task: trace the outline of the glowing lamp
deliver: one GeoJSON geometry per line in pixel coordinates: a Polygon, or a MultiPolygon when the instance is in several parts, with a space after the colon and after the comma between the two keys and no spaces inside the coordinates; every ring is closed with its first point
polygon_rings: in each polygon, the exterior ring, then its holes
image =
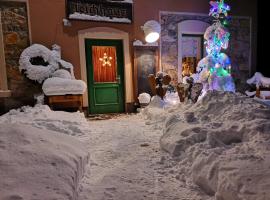
{"type": "Polygon", "coordinates": [[[152,43],[156,42],[159,38],[160,36],[161,28],[160,24],[157,21],[153,20],[149,20],[151,21],[147,21],[144,25],[143,27],[142,25],[142,30],[144,31],[145,35],[145,39],[147,43],[152,43]]]}

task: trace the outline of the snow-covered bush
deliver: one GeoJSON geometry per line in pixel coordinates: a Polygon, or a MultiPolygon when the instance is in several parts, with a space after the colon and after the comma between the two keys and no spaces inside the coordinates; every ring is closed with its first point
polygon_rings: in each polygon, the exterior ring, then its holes
{"type": "MultiPolygon", "coordinates": [[[[51,50],[44,46],[39,44],[34,44],[29,47],[25,49],[22,53],[20,57],[19,63],[19,67],[20,71],[23,71],[29,79],[42,83],[43,81],[52,76],[56,76],[57,77],[61,76],[63,78],[75,79],[74,75],[73,66],[72,64],[61,59],[61,53],[57,50],[51,50]],[[61,72],[57,72],[57,73],[53,75],[54,72],[59,69],[59,68],[68,70],[71,74],[69,75],[61,70],[61,72]]],[[[55,44],[54,47],[55,49],[55,44]]]]}
{"type": "Polygon", "coordinates": [[[38,44],[33,44],[33,45],[25,49],[22,53],[20,57],[19,63],[19,67],[20,71],[24,70],[24,72],[29,79],[42,83],[46,78],[50,77],[50,76],[53,72],[59,68],[57,57],[53,56],[52,51],[45,47],[45,46],[38,44]],[[42,65],[40,65],[42,64],[36,65],[30,61],[34,59],[32,58],[37,58],[37,57],[43,59],[46,64],[42,65]]]}
{"type": "Polygon", "coordinates": [[[52,73],[51,77],[55,77],[67,79],[72,79],[72,77],[70,73],[66,70],[62,69],[58,70],[53,73],[52,73]]]}
{"type": "Polygon", "coordinates": [[[72,64],[61,59],[61,47],[57,45],[53,45],[53,50],[50,50],[46,47],[42,45],[38,44],[34,44],[23,51],[20,58],[19,62],[20,64],[19,69],[24,72],[29,79],[36,81],[43,84],[42,88],[45,95],[55,95],[78,94],[83,94],[86,89],[86,85],[83,81],[79,80],[75,80],[73,66],[72,64]]]}

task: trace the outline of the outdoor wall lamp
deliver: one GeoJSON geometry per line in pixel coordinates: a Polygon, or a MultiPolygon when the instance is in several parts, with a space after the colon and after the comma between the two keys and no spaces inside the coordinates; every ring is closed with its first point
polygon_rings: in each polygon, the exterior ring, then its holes
{"type": "Polygon", "coordinates": [[[147,21],[144,25],[144,26],[141,27],[144,32],[145,36],[145,39],[147,43],[153,43],[157,41],[159,39],[161,31],[161,26],[158,22],[154,20],[149,20],[151,21],[147,21]]]}
{"type": "Polygon", "coordinates": [[[70,27],[71,25],[71,23],[68,19],[64,18],[63,21],[64,26],[66,26],[70,27]]]}

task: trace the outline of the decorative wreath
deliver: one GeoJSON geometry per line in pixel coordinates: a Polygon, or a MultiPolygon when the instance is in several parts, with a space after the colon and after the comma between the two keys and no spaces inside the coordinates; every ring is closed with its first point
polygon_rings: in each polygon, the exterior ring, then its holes
{"type": "Polygon", "coordinates": [[[53,52],[46,47],[42,45],[38,44],[34,44],[23,51],[20,57],[19,64],[20,64],[19,69],[24,72],[29,79],[42,83],[45,79],[49,78],[52,73],[56,71],[59,67],[58,63],[59,59],[53,52]]]}

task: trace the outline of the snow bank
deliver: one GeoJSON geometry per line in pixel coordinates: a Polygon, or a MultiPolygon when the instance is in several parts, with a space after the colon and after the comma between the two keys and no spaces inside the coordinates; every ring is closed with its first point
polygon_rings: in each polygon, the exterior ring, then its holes
{"type": "MultiPolygon", "coordinates": [[[[207,93],[202,100],[193,105],[183,104],[174,109],[166,120],[164,130],[164,134],[161,138],[160,143],[162,148],[173,156],[177,156],[179,160],[178,171],[186,180],[194,183],[199,186],[207,194],[217,200],[234,200],[245,199],[249,200],[260,199],[265,199],[270,196],[270,174],[269,170],[270,166],[270,151],[269,147],[270,143],[270,112],[268,107],[258,103],[252,99],[236,94],[225,92],[217,92],[213,91],[207,93]]],[[[164,110],[158,115],[165,115],[164,110]]]]}
{"type": "Polygon", "coordinates": [[[165,103],[165,107],[172,107],[180,103],[180,100],[177,92],[167,92],[164,98],[165,103]]]}
{"type": "Polygon", "coordinates": [[[156,123],[161,122],[166,118],[166,114],[167,114],[164,109],[165,102],[158,96],[154,96],[151,101],[149,105],[144,109],[143,108],[142,113],[145,119],[152,123],[156,123]]]}
{"type": "Polygon", "coordinates": [[[150,125],[151,124],[156,126],[153,128],[163,128],[164,122],[168,116],[168,113],[175,111],[173,110],[182,104],[178,104],[177,101],[177,99],[179,103],[179,98],[177,94],[176,93],[170,93],[168,92],[165,96],[163,101],[159,96],[153,96],[149,105],[141,111],[141,112],[143,116],[146,121],[146,124],[150,125]]]}
{"type": "Polygon", "coordinates": [[[85,82],[81,80],[74,80],[63,78],[56,77],[52,77],[45,80],[43,84],[42,89],[45,95],[50,96],[56,95],[79,94],[83,94],[87,88],[85,82]]]}
{"type": "Polygon", "coordinates": [[[79,181],[82,177],[86,163],[88,162],[88,154],[85,149],[84,144],[72,138],[72,137],[46,130],[37,129],[31,126],[5,123],[0,123],[0,178],[0,199],[4,200],[8,200],[37,199],[35,200],[50,199],[64,200],[71,199],[77,199],[78,193],[78,187],[79,181]]]}
{"type": "Polygon", "coordinates": [[[65,133],[63,134],[78,136],[83,135],[90,130],[88,123],[83,113],[78,112],[74,113],[70,113],[61,111],[51,111],[47,105],[37,105],[33,107],[26,106],[16,110],[12,110],[6,114],[0,117],[0,123],[4,123],[19,124],[28,125],[45,130],[56,131],[59,133],[65,133]]]}

